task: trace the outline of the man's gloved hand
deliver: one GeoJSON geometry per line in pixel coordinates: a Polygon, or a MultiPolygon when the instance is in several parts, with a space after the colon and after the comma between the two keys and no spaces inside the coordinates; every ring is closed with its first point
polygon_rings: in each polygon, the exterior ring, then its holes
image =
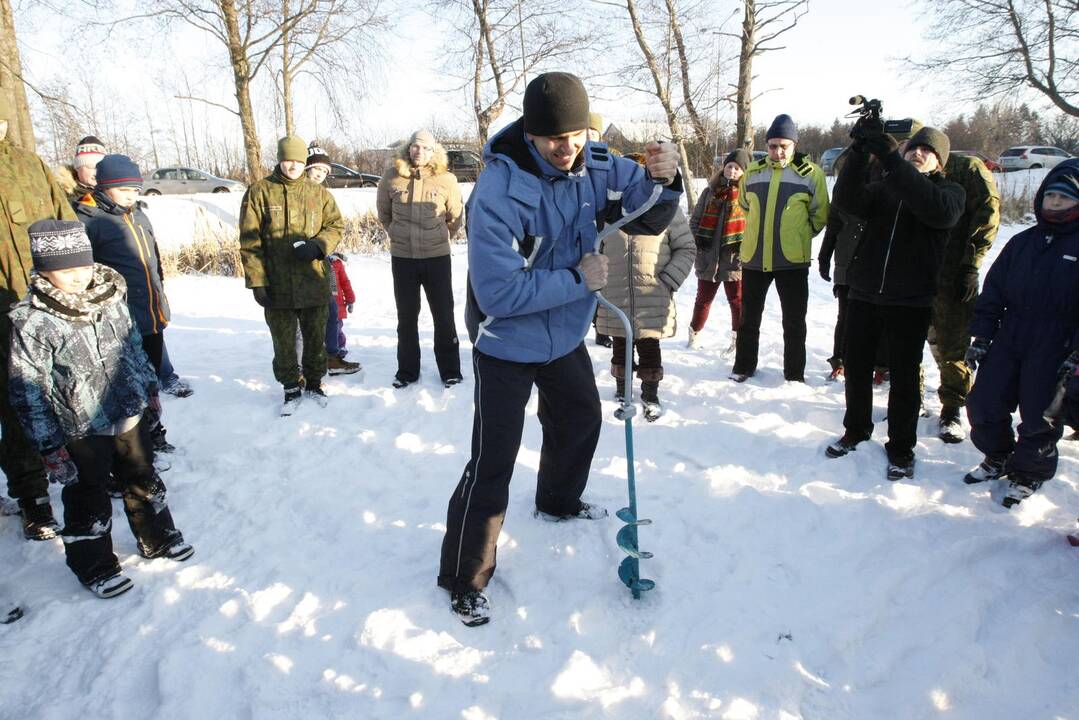
{"type": "Polygon", "coordinates": [[[964,362],[972,372],[976,371],[979,364],[984,358],[988,351],[991,343],[990,339],[977,337],[972,340],[972,342],[965,355],[964,362]]]}
{"type": "Polygon", "coordinates": [[[312,240],[304,240],[293,243],[293,256],[298,260],[306,262],[314,261],[323,258],[323,253],[321,247],[312,240]]]}
{"type": "Polygon", "coordinates": [[[651,178],[663,185],[670,185],[678,174],[679,154],[678,147],[672,143],[651,141],[645,145],[645,166],[651,178]]]}
{"type": "Polygon", "coordinates": [[[45,467],[48,480],[65,486],[75,483],[78,479],[77,469],[65,447],[61,446],[43,454],[42,459],[45,467]]]}
{"type": "Polygon", "coordinates": [[[601,289],[607,284],[608,278],[608,270],[609,260],[605,255],[590,253],[583,256],[577,269],[581,276],[588,290],[593,291],[601,289]]]}
{"type": "Polygon", "coordinates": [[[888,156],[899,148],[899,143],[891,135],[881,132],[882,133],[869,136],[863,141],[864,146],[866,150],[881,160],[888,156]]]}
{"type": "Polygon", "coordinates": [[[977,268],[967,268],[956,280],[955,289],[955,299],[960,302],[967,303],[971,301],[977,296],[979,288],[979,274],[977,268]]]}
{"type": "Polygon", "coordinates": [[[252,290],[255,302],[262,307],[267,307],[269,303],[268,289],[265,287],[254,287],[252,290]]]}
{"type": "Polygon", "coordinates": [[[351,303],[347,304],[346,309],[348,314],[352,314],[354,310],[354,304],[351,303]]]}
{"type": "Polygon", "coordinates": [[[822,258],[818,258],[818,267],[819,273],[822,279],[828,282],[832,280],[830,273],[830,262],[822,258]]]}

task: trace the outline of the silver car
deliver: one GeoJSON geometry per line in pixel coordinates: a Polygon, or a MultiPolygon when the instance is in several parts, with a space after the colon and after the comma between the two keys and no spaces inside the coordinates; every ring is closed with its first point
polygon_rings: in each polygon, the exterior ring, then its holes
{"type": "Polygon", "coordinates": [[[156,170],[144,179],[143,195],[243,192],[247,189],[242,182],[220,178],[201,170],[182,167],[169,167],[156,170]]]}
{"type": "Polygon", "coordinates": [[[1005,172],[1016,170],[1029,169],[1050,168],[1072,157],[1061,148],[1041,146],[1027,146],[1013,147],[1004,151],[999,158],[999,164],[1005,172]]]}

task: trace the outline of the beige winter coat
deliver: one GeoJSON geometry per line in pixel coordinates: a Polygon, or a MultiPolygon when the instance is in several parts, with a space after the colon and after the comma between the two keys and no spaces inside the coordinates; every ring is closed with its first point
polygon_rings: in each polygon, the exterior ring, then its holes
{"type": "MultiPolygon", "coordinates": [[[[634,330],[634,338],[661,338],[673,336],[677,329],[674,295],[693,268],[696,250],[693,237],[684,214],[679,210],[665,233],[657,236],[629,236],[620,232],[605,240],[603,253],[609,258],[609,273],[607,285],[601,293],[630,317],[634,330]]],[[[620,319],[600,304],[598,311],[596,326],[599,333],[620,337],[626,336],[620,319]]]]}
{"type": "Polygon", "coordinates": [[[378,218],[390,237],[390,252],[393,257],[416,259],[439,257],[450,254],[449,240],[461,227],[463,207],[461,194],[456,177],[447,171],[448,164],[446,150],[439,144],[435,144],[432,160],[423,168],[413,168],[408,157],[408,143],[401,146],[393,163],[385,172],[378,185],[377,198],[378,218]]]}

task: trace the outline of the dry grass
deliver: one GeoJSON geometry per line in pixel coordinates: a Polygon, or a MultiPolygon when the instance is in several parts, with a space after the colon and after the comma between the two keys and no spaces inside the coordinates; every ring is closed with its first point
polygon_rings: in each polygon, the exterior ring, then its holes
{"type": "Polygon", "coordinates": [[[1011,193],[1002,193],[1001,200],[1001,223],[1034,223],[1033,208],[1036,189],[1023,188],[1011,193]]]}
{"type": "MultiPolygon", "coordinates": [[[[196,241],[177,250],[162,252],[162,264],[166,277],[181,274],[206,274],[233,277],[242,277],[237,231],[221,232],[202,228],[196,241]]],[[[338,249],[344,252],[359,254],[372,254],[386,251],[388,247],[385,233],[374,214],[370,213],[362,216],[353,216],[346,219],[344,235],[338,249]]]]}

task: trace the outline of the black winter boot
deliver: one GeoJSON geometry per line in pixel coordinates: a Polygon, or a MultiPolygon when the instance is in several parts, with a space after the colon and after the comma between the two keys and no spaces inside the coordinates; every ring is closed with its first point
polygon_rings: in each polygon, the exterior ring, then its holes
{"type": "Polygon", "coordinates": [[[624,400],[625,394],[625,365],[611,364],[611,373],[614,378],[616,383],[615,395],[614,400],[620,403],[624,400]]]}
{"type": "Polygon", "coordinates": [[[22,521],[24,537],[29,540],[41,541],[55,538],[60,528],[54,517],[48,495],[38,498],[22,499],[18,502],[22,515],[22,521]]]}
{"type": "Polygon", "coordinates": [[[642,368],[638,370],[638,375],[641,379],[641,396],[644,408],[644,416],[647,422],[654,422],[662,416],[663,410],[658,397],[659,382],[663,376],[663,367],[658,368],[642,368]]]}

